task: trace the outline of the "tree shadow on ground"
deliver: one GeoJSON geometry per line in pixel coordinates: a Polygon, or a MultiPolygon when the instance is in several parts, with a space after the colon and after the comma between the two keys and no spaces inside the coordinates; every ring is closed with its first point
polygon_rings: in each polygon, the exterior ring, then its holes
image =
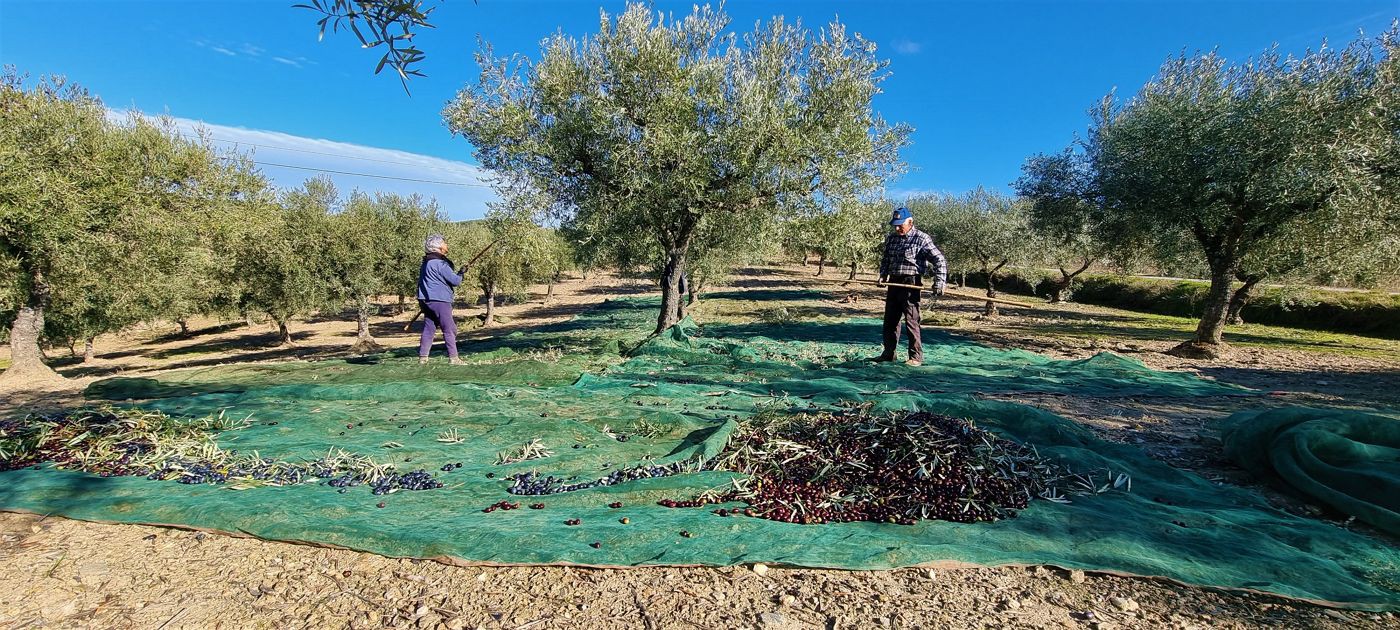
{"type": "MultiPolygon", "coordinates": [[[[801,322],[788,325],[777,325],[761,323],[735,324],[712,323],[701,326],[702,335],[707,338],[741,341],[759,337],[782,341],[853,344],[879,343],[881,339],[881,324],[877,322],[848,320],[836,322],[820,321],[801,322]]],[[[925,329],[922,334],[924,344],[963,345],[978,345],[973,341],[963,336],[956,336],[945,331],[925,329]]]]}
{"type": "Polygon", "coordinates": [[[161,344],[191,339],[195,337],[212,334],[220,334],[233,331],[248,324],[242,321],[232,321],[205,327],[190,329],[188,333],[177,331],[160,335],[152,338],[149,342],[161,344]]]}
{"type": "MultiPolygon", "coordinates": [[[[1400,369],[1386,368],[1371,371],[1359,370],[1293,370],[1273,368],[1258,368],[1221,365],[1197,367],[1197,371],[1220,382],[1231,383],[1262,390],[1300,392],[1334,398],[1340,397],[1346,404],[1359,404],[1369,406],[1389,406],[1400,410],[1400,369]]],[[[1338,402],[1333,400],[1322,404],[1334,405],[1338,402]]]]}
{"type": "MultiPolygon", "coordinates": [[[[187,355],[236,352],[252,348],[276,348],[280,343],[280,339],[276,332],[255,332],[228,339],[209,340],[175,348],[150,352],[145,355],[155,359],[168,359],[187,355]]],[[[311,338],[313,334],[307,331],[295,331],[290,333],[294,344],[311,338]]],[[[246,355],[236,355],[239,360],[245,360],[246,355]]]]}
{"type": "Polygon", "coordinates": [[[701,295],[701,301],[718,299],[762,302],[773,301],[809,301],[826,299],[827,295],[820,291],[816,290],[795,288],[791,289],[781,288],[760,288],[756,287],[744,290],[734,290],[707,292],[701,295]]]}
{"type": "Polygon", "coordinates": [[[628,283],[620,285],[597,285],[584,288],[578,291],[577,294],[588,295],[640,295],[656,293],[660,294],[660,288],[649,283],[628,283]]]}
{"type": "MultiPolygon", "coordinates": [[[[46,484],[45,503],[49,505],[59,505],[70,508],[81,506],[95,500],[101,501],[109,498],[114,481],[91,474],[65,474],[60,484],[46,484]]],[[[0,485],[0,505],[13,505],[22,504],[24,499],[33,491],[23,484],[12,482],[0,485]]],[[[53,476],[46,474],[43,480],[52,482],[53,476]]]]}

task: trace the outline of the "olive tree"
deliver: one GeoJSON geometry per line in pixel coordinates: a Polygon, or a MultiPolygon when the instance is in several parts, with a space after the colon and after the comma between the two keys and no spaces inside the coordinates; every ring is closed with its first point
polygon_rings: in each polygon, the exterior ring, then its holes
{"type": "Polygon", "coordinates": [[[380,213],[385,223],[384,241],[383,246],[391,259],[385,271],[385,294],[397,296],[398,312],[404,312],[407,296],[415,295],[421,259],[424,253],[424,241],[428,235],[442,232],[446,222],[435,199],[425,199],[416,194],[406,196],[389,193],[375,193],[374,198],[375,211],[380,213]]]}
{"type": "Polygon", "coordinates": [[[336,201],[334,190],[327,181],[312,179],[301,188],[283,193],[275,200],[269,190],[244,202],[245,228],[239,238],[234,274],[240,285],[240,306],[245,313],[266,313],[278,327],[277,338],[280,345],[290,345],[294,341],[288,324],[293,318],[310,314],[332,304],[331,284],[324,271],[326,267],[325,243],[332,235],[329,213],[336,201]]]}
{"type": "MultiPolygon", "coordinates": [[[[369,330],[369,319],[374,309],[373,298],[383,292],[403,269],[392,230],[391,216],[377,200],[356,190],[346,202],[330,215],[329,236],[322,245],[326,264],[323,270],[329,283],[330,293],[338,304],[348,304],[355,310],[357,326],[356,340],[349,350],[353,353],[362,354],[382,351],[383,347],[375,341],[369,330]]],[[[328,180],[312,180],[307,189],[315,199],[323,199],[337,205],[335,189],[328,180]]]]}
{"type": "Polygon", "coordinates": [[[845,204],[830,215],[831,231],[830,250],[834,261],[848,268],[848,279],[855,279],[861,266],[878,268],[882,251],[883,239],[889,228],[888,219],[895,206],[888,199],[875,202],[855,202],[845,204]]]}
{"type": "Polygon", "coordinates": [[[1342,50],[1326,48],[1297,57],[1283,57],[1274,49],[1244,63],[1231,64],[1215,53],[1169,59],[1155,78],[1125,103],[1108,96],[1095,112],[1085,152],[1109,232],[1132,234],[1147,248],[1189,233],[1210,268],[1210,289],[1194,339],[1173,350],[1184,356],[1212,357],[1218,355],[1235,280],[1242,272],[1263,279],[1271,272],[1268,264],[1245,268],[1253,261],[1276,258],[1265,251],[1277,247],[1301,256],[1298,240],[1282,238],[1306,224],[1347,235],[1337,246],[1339,253],[1365,248],[1374,235],[1395,229],[1400,181],[1400,31],[1394,26],[1378,39],[1359,39],[1342,50]]]}
{"type": "Polygon", "coordinates": [[[1098,200],[1093,193],[1092,180],[1083,160],[1070,149],[1057,154],[1032,156],[1023,167],[1023,174],[1014,185],[1018,194],[1028,202],[1027,209],[1030,227],[1042,246],[1038,256],[1039,262],[1053,265],[1059,271],[1059,278],[1051,281],[1050,302],[1062,302],[1078,276],[1086,271],[1095,263],[1107,257],[1111,250],[1111,242],[1099,228],[1098,222],[1102,215],[1098,200]]]}
{"type": "Polygon", "coordinates": [[[7,320],[13,363],[0,380],[21,383],[57,376],[42,362],[41,339],[86,339],[158,313],[162,279],[175,270],[190,248],[197,245],[211,197],[239,195],[239,190],[220,186],[228,169],[246,167],[246,161],[221,159],[207,143],[181,137],[170,122],[133,114],[124,120],[111,120],[99,99],[57,77],[31,83],[8,67],[0,75],[0,154],[6,157],[0,172],[0,261],[14,272],[4,293],[13,301],[0,306],[7,320]],[[46,314],[57,313],[53,326],[46,326],[46,314]]]}
{"type": "MultiPolygon", "coordinates": [[[[961,195],[912,198],[907,204],[915,218],[915,225],[929,233],[949,261],[951,270],[976,271],[986,275],[986,297],[997,297],[997,275],[1005,268],[1027,262],[1036,252],[1025,201],[980,188],[961,195]]],[[[983,315],[994,316],[999,312],[993,302],[986,302],[983,315]]]]}
{"type": "Polygon", "coordinates": [[[657,333],[679,321],[684,306],[678,293],[693,246],[708,219],[729,215],[768,219],[806,207],[827,205],[871,191],[900,168],[896,152],[907,142],[908,128],[884,123],[870,104],[887,72],[887,63],[876,56],[874,45],[837,22],[816,33],[777,17],[741,36],[728,31],[728,17],[705,5],[680,18],[653,14],[646,4],[632,3],[617,17],[602,14],[598,33],[578,39],[559,33],[544,40],[539,60],[496,58],[488,47],[478,54],[480,80],[465,87],[443,112],[450,128],[470,141],[480,162],[513,184],[537,188],[549,194],[553,215],[602,245],[649,238],[662,266],[662,300],[657,333]]]}
{"type": "Polygon", "coordinates": [[[483,320],[483,326],[495,325],[495,309],[501,297],[508,296],[518,299],[524,298],[530,285],[549,279],[557,269],[550,250],[549,231],[537,226],[532,219],[534,212],[509,201],[492,205],[484,221],[491,247],[469,272],[471,278],[475,279],[484,296],[486,309],[483,320]]]}
{"type": "Polygon", "coordinates": [[[568,240],[557,230],[546,230],[542,236],[541,255],[541,265],[545,282],[547,283],[546,293],[543,299],[544,304],[550,303],[553,299],[556,285],[564,279],[566,273],[575,268],[576,264],[576,252],[568,240]]]}

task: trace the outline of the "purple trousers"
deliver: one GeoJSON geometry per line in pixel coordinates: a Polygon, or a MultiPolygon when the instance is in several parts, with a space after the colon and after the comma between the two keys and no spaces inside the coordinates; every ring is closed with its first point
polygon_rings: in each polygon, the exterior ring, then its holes
{"type": "Polygon", "coordinates": [[[441,301],[418,301],[425,318],[420,338],[419,357],[428,357],[437,328],[442,330],[448,355],[452,358],[458,358],[458,351],[456,337],[456,325],[452,315],[452,303],[441,301]]]}

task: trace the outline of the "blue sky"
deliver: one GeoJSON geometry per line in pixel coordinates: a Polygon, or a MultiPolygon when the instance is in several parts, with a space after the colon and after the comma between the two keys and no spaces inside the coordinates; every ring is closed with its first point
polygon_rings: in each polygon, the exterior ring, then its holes
{"type": "MultiPolygon", "coordinates": [[[[470,144],[449,134],[439,117],[442,106],[477,72],[472,57],[479,35],[501,52],[538,56],[540,38],[559,30],[578,36],[596,31],[600,7],[613,14],[624,6],[621,0],[444,0],[435,13],[437,28],[417,38],[428,58],[407,96],[391,73],[371,74],[378,54],[362,50],[348,33],[317,42],[314,13],[291,8],[295,0],[172,0],[36,1],[0,0],[0,61],[32,75],[62,73],[102,97],[109,107],[175,116],[187,129],[202,122],[216,138],[251,150],[277,184],[291,187],[315,172],[275,164],[426,180],[432,183],[333,175],[340,187],[422,193],[438,197],[455,218],[479,217],[491,195],[473,161],[470,144]]],[[[1215,48],[1239,60],[1277,43],[1284,52],[1300,52],[1325,40],[1344,46],[1360,29],[1377,34],[1400,14],[1400,2],[1250,0],[1170,2],[1132,1],[1031,2],[789,1],[730,0],[725,7],[739,29],[779,13],[815,28],[837,17],[878,45],[892,73],[875,105],[888,120],[912,124],[914,144],[903,154],[912,171],[889,187],[893,195],[927,191],[959,192],[980,185],[1006,190],[1027,155],[1063,148],[1086,124],[1085,110],[1112,88],[1131,95],[1170,54],[1215,48]]],[[[657,1],[657,9],[688,13],[691,2],[657,1]]]]}

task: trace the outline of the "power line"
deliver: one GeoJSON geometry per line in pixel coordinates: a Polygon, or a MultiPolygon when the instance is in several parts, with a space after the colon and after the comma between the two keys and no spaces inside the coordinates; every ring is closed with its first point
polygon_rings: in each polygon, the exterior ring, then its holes
{"type": "Polygon", "coordinates": [[[254,164],[265,166],[279,167],[326,173],[374,178],[423,183],[454,186],[492,188],[487,184],[480,184],[461,182],[453,182],[372,174],[326,169],[253,160],[254,164]]]}

